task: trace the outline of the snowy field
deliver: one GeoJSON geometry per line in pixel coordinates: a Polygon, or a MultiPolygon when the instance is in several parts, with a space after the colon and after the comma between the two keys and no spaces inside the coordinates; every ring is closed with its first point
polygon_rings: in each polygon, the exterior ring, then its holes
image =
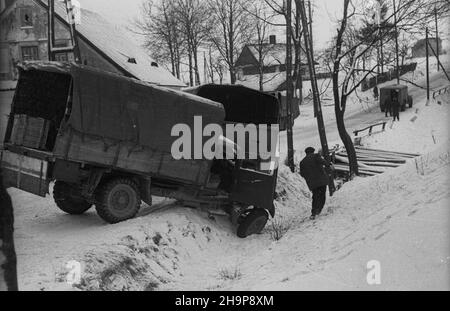
{"type": "MultiPolygon", "coordinates": [[[[21,290],[295,290],[450,290],[450,241],[449,179],[450,167],[449,120],[450,100],[447,94],[427,104],[423,89],[410,87],[416,106],[401,114],[401,122],[389,122],[387,132],[362,140],[366,147],[419,153],[423,156],[385,174],[369,178],[359,178],[347,184],[333,197],[328,199],[323,215],[313,222],[308,219],[310,211],[310,194],[303,180],[282,166],[278,185],[277,216],[266,228],[262,234],[242,240],[237,238],[233,229],[226,218],[217,217],[212,219],[202,212],[177,206],[168,200],[160,200],[156,206],[143,208],[138,218],[115,225],[105,225],[93,210],[81,216],[69,216],[58,210],[50,196],[44,199],[13,189],[9,189],[15,208],[19,280],[21,290]],[[81,284],[72,287],[67,282],[67,263],[74,260],[82,264],[81,284]],[[369,285],[367,281],[368,265],[372,260],[380,264],[380,285],[369,285]]],[[[356,106],[348,112],[369,122],[384,117],[376,108],[363,110],[356,106]]],[[[302,129],[315,133],[314,122],[306,120],[312,124],[308,128],[298,120],[296,146],[300,151],[303,146],[313,142],[303,138],[302,129]]],[[[442,73],[432,75],[433,88],[449,84],[442,73]]],[[[419,85],[423,85],[423,76],[414,78],[419,85]]]]}

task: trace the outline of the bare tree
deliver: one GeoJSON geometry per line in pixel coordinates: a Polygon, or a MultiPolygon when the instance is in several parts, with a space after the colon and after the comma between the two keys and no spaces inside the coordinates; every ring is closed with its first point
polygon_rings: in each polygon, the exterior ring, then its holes
{"type": "MultiPolygon", "coordinates": [[[[396,5],[389,6],[389,10],[386,16],[385,26],[380,29],[377,27],[372,28],[372,31],[366,31],[364,38],[356,34],[362,30],[355,26],[359,18],[366,13],[358,10],[359,6],[350,0],[344,0],[343,16],[339,22],[337,34],[334,45],[331,50],[331,66],[333,86],[333,91],[337,124],[340,137],[349,155],[350,176],[358,175],[358,164],[355,149],[351,138],[346,129],[344,118],[348,98],[362,83],[369,75],[373,74],[379,64],[366,69],[362,72],[358,70],[359,64],[362,60],[371,50],[376,49],[382,39],[385,45],[397,39],[397,35],[401,31],[412,34],[421,23],[427,24],[434,16],[434,4],[430,5],[426,0],[394,0],[396,5]]],[[[396,58],[389,59],[389,61],[397,60],[396,58]]]]}
{"type": "Polygon", "coordinates": [[[145,40],[144,46],[155,60],[164,65],[168,65],[169,69],[176,78],[181,78],[181,72],[180,68],[184,52],[183,49],[183,39],[178,28],[173,2],[168,0],[162,0],[155,2],[151,0],[146,0],[142,4],[141,9],[142,15],[134,20],[134,32],[143,36],[145,40]],[[168,64],[168,59],[171,62],[168,64]]]}
{"type": "Polygon", "coordinates": [[[253,2],[249,8],[249,15],[256,31],[254,43],[252,46],[256,51],[258,59],[257,58],[258,63],[257,65],[258,69],[259,81],[259,90],[264,92],[264,71],[267,57],[273,50],[272,44],[268,44],[268,35],[270,24],[271,15],[268,12],[267,7],[263,1],[257,1],[259,0],[253,2]]]}
{"type": "Polygon", "coordinates": [[[210,32],[211,26],[211,21],[208,7],[204,1],[198,0],[176,0],[174,5],[178,28],[185,40],[188,58],[189,74],[189,80],[191,86],[200,84],[199,62],[198,61],[199,48],[204,44],[210,32]]]}
{"type": "Polygon", "coordinates": [[[405,34],[403,34],[402,38],[399,42],[399,55],[401,58],[401,66],[404,66],[405,60],[405,59],[408,55],[409,50],[411,46],[411,40],[407,38],[405,34]]]}
{"type": "MultiPolygon", "coordinates": [[[[306,59],[306,53],[302,43],[303,37],[303,31],[300,13],[300,0],[295,0],[292,4],[292,8],[290,14],[291,24],[291,28],[290,32],[291,36],[293,52],[293,70],[292,75],[295,80],[295,91],[299,90],[298,105],[301,105],[303,97],[303,80],[302,73],[303,59],[306,59]]],[[[287,15],[286,2],[277,0],[264,0],[276,16],[283,16],[285,21],[287,20],[287,15]]],[[[285,28],[286,24],[275,23],[271,21],[269,24],[273,26],[277,26],[285,28]]]]}
{"type": "Polygon", "coordinates": [[[252,27],[248,12],[248,0],[208,0],[209,5],[211,12],[212,21],[214,27],[211,31],[210,39],[219,53],[221,54],[222,58],[227,64],[230,76],[231,84],[235,84],[236,80],[236,74],[235,63],[240,52],[245,44],[250,42],[253,30],[252,27]]]}

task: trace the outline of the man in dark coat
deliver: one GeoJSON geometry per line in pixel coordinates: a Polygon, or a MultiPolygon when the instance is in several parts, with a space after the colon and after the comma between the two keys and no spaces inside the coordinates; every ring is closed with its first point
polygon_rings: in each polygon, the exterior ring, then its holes
{"type": "Polygon", "coordinates": [[[373,89],[374,99],[377,100],[379,99],[379,91],[377,86],[376,85],[373,89]]]}
{"type": "Polygon", "coordinates": [[[312,207],[312,212],[311,219],[314,220],[321,213],[326,201],[326,194],[327,186],[329,183],[329,179],[326,170],[330,170],[331,166],[323,157],[318,154],[315,154],[315,149],[309,146],[305,151],[307,156],[301,161],[300,166],[300,174],[306,181],[309,188],[313,192],[312,207]]]}
{"type": "Polygon", "coordinates": [[[392,105],[391,100],[387,99],[389,100],[385,100],[384,108],[385,110],[385,117],[392,116],[392,105]]]}
{"type": "Polygon", "coordinates": [[[399,114],[400,116],[400,108],[399,95],[397,91],[393,93],[392,100],[392,109],[394,120],[395,122],[396,120],[400,121],[399,114]]]}

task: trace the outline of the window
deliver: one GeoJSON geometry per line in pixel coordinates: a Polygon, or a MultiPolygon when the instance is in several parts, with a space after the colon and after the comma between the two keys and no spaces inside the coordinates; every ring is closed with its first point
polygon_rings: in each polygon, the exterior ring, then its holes
{"type": "Polygon", "coordinates": [[[33,19],[32,12],[31,8],[20,8],[21,26],[22,27],[33,27],[33,19]]]}
{"type": "Polygon", "coordinates": [[[69,60],[68,53],[66,52],[59,52],[61,53],[56,53],[55,56],[55,60],[59,62],[68,62],[69,60]]]}
{"type": "Polygon", "coordinates": [[[30,46],[26,47],[23,47],[21,48],[22,52],[22,61],[26,61],[39,60],[38,49],[38,47],[36,46],[30,46]]]}

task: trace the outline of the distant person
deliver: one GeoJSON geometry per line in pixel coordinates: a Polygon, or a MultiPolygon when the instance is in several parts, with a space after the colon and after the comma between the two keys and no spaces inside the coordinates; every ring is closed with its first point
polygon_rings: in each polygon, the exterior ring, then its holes
{"type": "Polygon", "coordinates": [[[387,100],[386,98],[384,105],[385,113],[385,117],[393,116],[392,115],[392,101],[389,97],[387,100]]]}
{"type": "Polygon", "coordinates": [[[379,90],[377,86],[376,85],[373,89],[374,99],[377,100],[379,99],[379,90]]]}
{"type": "Polygon", "coordinates": [[[309,146],[305,151],[307,156],[301,161],[300,166],[300,174],[306,181],[309,188],[312,192],[313,196],[312,201],[312,213],[310,219],[313,220],[319,215],[320,215],[326,202],[326,194],[327,186],[329,183],[329,178],[325,170],[331,170],[331,165],[320,155],[315,153],[315,149],[309,146]]]}
{"type": "Polygon", "coordinates": [[[392,100],[392,109],[393,117],[394,117],[393,121],[397,121],[396,120],[400,121],[400,116],[399,118],[400,112],[400,108],[399,95],[397,91],[393,93],[392,100]]]}

